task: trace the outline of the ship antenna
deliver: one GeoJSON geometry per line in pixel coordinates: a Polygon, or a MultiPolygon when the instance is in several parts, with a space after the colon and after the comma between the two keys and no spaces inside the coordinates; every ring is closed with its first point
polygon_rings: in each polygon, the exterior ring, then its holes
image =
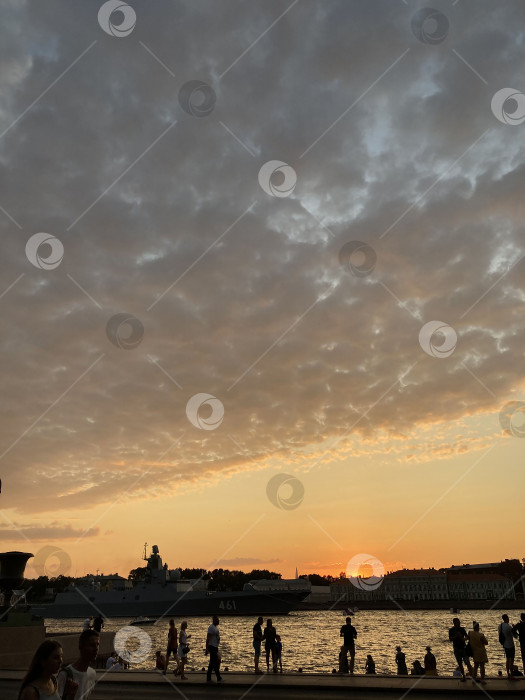
{"type": "Polygon", "coordinates": [[[144,545],[144,555],[143,559],[146,560],[147,560],[147,541],[144,545]]]}

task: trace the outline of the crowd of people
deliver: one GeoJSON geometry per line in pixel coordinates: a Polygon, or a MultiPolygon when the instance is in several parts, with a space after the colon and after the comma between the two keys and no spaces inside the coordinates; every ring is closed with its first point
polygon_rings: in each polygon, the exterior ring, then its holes
{"type": "MultiPolygon", "coordinates": [[[[55,640],[45,640],[37,649],[21,685],[18,700],[38,700],[44,697],[53,700],[87,700],[96,683],[96,672],[93,667],[98,655],[101,630],[105,622],[100,615],[95,620],[88,618],[79,637],[79,654],[76,661],[64,666],[61,644],[55,640]]],[[[457,616],[447,634],[457,665],[453,675],[465,683],[467,676],[476,682],[485,683],[485,666],[488,662],[487,647],[490,641],[481,630],[479,622],[474,621],[471,630],[465,630],[457,616]]],[[[259,617],[252,630],[252,641],[254,653],[254,673],[259,674],[264,672],[260,667],[261,652],[264,644],[266,672],[270,674],[270,662],[273,673],[283,672],[282,657],[282,641],[271,619],[267,619],[265,627],[263,618],[259,617]]],[[[172,656],[175,662],[174,675],[186,680],[185,669],[190,651],[187,621],[182,621],[179,632],[172,618],[169,623],[166,655],[160,649],[156,653],[155,668],[165,675],[172,656]]],[[[522,662],[525,670],[525,613],[521,613],[520,622],[511,625],[508,615],[504,614],[498,628],[498,639],[505,656],[507,678],[511,680],[523,675],[516,664],[516,639],[519,644],[522,662]]],[[[222,684],[220,644],[219,617],[214,615],[207,631],[204,653],[209,657],[206,679],[210,684],[214,673],[217,682],[222,684]]],[[[348,616],[345,623],[340,629],[339,635],[343,640],[339,655],[339,672],[354,675],[358,631],[348,616]]],[[[429,645],[422,663],[417,659],[413,661],[410,672],[401,646],[395,646],[395,661],[398,675],[438,676],[437,660],[429,645]]],[[[127,662],[113,652],[106,662],[106,672],[128,668],[127,662]]],[[[376,674],[376,665],[372,655],[368,653],[364,667],[365,674],[376,674]]]]}
{"type": "MultiPolygon", "coordinates": [[[[453,652],[457,665],[453,675],[465,683],[468,674],[473,682],[477,682],[479,669],[481,683],[485,684],[485,666],[488,662],[487,647],[489,643],[484,633],[480,631],[480,622],[473,621],[472,630],[467,631],[461,624],[460,619],[456,617],[453,621],[453,625],[448,632],[448,638],[452,645],[453,652]]],[[[507,677],[511,680],[524,675],[515,663],[516,650],[515,639],[519,641],[522,663],[525,672],[525,613],[521,613],[519,622],[512,625],[507,614],[502,614],[502,621],[498,627],[498,640],[502,647],[505,655],[507,677]]],[[[339,672],[353,675],[355,660],[355,641],[357,637],[357,630],[351,623],[351,617],[346,617],[346,624],[341,627],[340,634],[344,641],[339,654],[339,672]]],[[[430,646],[426,646],[423,666],[419,660],[413,660],[410,675],[438,676],[437,660],[430,646]]],[[[398,675],[409,675],[405,655],[401,647],[397,645],[395,659],[398,675]]],[[[374,659],[369,653],[365,665],[365,674],[376,674],[374,659]]]]}

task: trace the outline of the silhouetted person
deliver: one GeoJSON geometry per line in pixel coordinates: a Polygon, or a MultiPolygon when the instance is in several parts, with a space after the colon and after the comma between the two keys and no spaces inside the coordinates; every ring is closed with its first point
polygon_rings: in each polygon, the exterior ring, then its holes
{"type": "Polygon", "coordinates": [[[397,675],[408,675],[408,671],[406,663],[406,658],[405,654],[401,651],[401,646],[396,646],[396,655],[395,659],[397,667],[397,675]]]}
{"type": "Polygon", "coordinates": [[[279,665],[280,669],[280,673],[282,673],[282,643],[280,635],[276,635],[276,665],[279,665]]]}
{"type": "Polygon", "coordinates": [[[253,637],[254,659],[255,673],[260,674],[264,672],[259,669],[259,664],[261,649],[261,644],[263,640],[263,634],[262,629],[263,617],[258,617],[257,621],[253,627],[253,637]]]}
{"type": "Polygon", "coordinates": [[[164,656],[159,649],[156,652],[156,664],[155,666],[156,670],[164,671],[166,662],[164,656]]]}
{"type": "Polygon", "coordinates": [[[273,673],[277,673],[276,653],[277,633],[273,623],[272,619],[267,619],[267,623],[263,633],[263,637],[265,642],[266,660],[267,671],[269,672],[269,659],[271,653],[273,673]]]}
{"type": "Polygon", "coordinates": [[[94,618],[93,625],[93,629],[98,632],[100,633],[105,624],[102,616],[100,613],[94,618]]]}
{"type": "Polygon", "coordinates": [[[355,640],[357,637],[357,632],[355,627],[351,623],[351,617],[346,617],[346,624],[341,627],[339,636],[344,638],[344,643],[341,649],[345,655],[349,653],[350,657],[350,662],[349,667],[350,675],[353,675],[355,660],[355,640]]]}
{"type": "Polygon", "coordinates": [[[412,669],[411,670],[410,675],[420,676],[425,674],[425,671],[421,664],[422,663],[418,660],[414,660],[412,665],[412,669]]]}
{"type": "Polygon", "coordinates": [[[474,622],[473,630],[468,632],[468,638],[472,648],[474,668],[472,674],[471,672],[473,683],[477,679],[477,669],[480,668],[481,683],[485,685],[485,665],[488,661],[486,649],[488,642],[484,634],[480,632],[480,627],[478,622],[474,622]]]}
{"type": "Polygon", "coordinates": [[[518,635],[519,642],[523,668],[525,671],[525,613],[521,613],[520,618],[520,622],[513,626],[513,632],[518,635]]]}
{"type": "Polygon", "coordinates": [[[187,621],[183,621],[181,625],[179,636],[179,644],[177,654],[180,664],[180,668],[181,680],[186,680],[187,678],[184,672],[187,661],[187,656],[189,649],[188,641],[191,635],[187,634],[187,629],[188,625],[187,621]]]}
{"type": "Polygon", "coordinates": [[[376,672],[375,667],[375,663],[371,654],[367,655],[367,660],[365,664],[365,673],[369,675],[375,674],[376,672]]]}
{"type": "Polygon", "coordinates": [[[433,654],[429,645],[426,648],[427,653],[425,654],[424,661],[425,676],[437,676],[437,663],[436,658],[433,654]]]}
{"type": "Polygon", "coordinates": [[[506,662],[506,669],[508,678],[512,680],[512,673],[515,655],[515,651],[514,638],[516,634],[509,622],[509,618],[507,614],[502,614],[502,623],[500,623],[498,630],[500,642],[502,645],[504,650],[506,662]]]}
{"type": "Polygon", "coordinates": [[[169,622],[168,638],[166,656],[166,660],[164,672],[164,675],[166,675],[169,663],[170,656],[172,654],[177,666],[174,670],[174,674],[176,675],[179,673],[180,667],[179,660],[177,655],[178,643],[178,632],[175,623],[174,619],[170,619],[169,622]]]}
{"type": "Polygon", "coordinates": [[[453,626],[449,630],[449,639],[453,645],[453,651],[456,661],[461,672],[461,681],[465,683],[466,679],[463,663],[464,661],[467,666],[470,674],[472,675],[472,668],[469,657],[466,652],[466,647],[467,633],[464,627],[460,626],[460,620],[456,616],[453,620],[453,626]]]}
{"type": "Polygon", "coordinates": [[[210,656],[207,672],[207,682],[212,682],[211,675],[213,670],[215,674],[218,682],[222,682],[222,678],[220,672],[220,664],[219,655],[220,633],[218,628],[219,622],[219,618],[215,615],[212,619],[212,623],[208,628],[205,653],[210,656]]]}

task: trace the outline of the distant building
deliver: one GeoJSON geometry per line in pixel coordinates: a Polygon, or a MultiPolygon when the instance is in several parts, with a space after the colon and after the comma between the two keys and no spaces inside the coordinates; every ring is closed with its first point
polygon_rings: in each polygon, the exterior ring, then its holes
{"type": "Polygon", "coordinates": [[[330,598],[331,602],[342,601],[380,601],[397,600],[401,601],[444,600],[448,600],[447,577],[445,572],[431,568],[429,569],[406,569],[386,574],[381,584],[373,590],[367,590],[367,579],[357,580],[358,585],[346,578],[342,578],[330,585],[330,598]]]}
{"type": "Polygon", "coordinates": [[[448,600],[447,577],[445,572],[431,568],[427,569],[405,569],[387,574],[384,579],[383,584],[385,598],[388,599],[416,601],[427,600],[448,600]]]}
{"type": "Polygon", "coordinates": [[[512,580],[501,575],[490,573],[455,573],[448,576],[448,587],[451,600],[472,600],[476,599],[489,600],[515,600],[516,596],[512,580]]]}
{"type": "Polygon", "coordinates": [[[456,591],[461,590],[459,584],[463,583],[463,590],[474,598],[480,598],[479,593],[487,593],[486,599],[496,599],[500,598],[509,600],[524,597],[524,585],[523,566],[519,559],[506,559],[499,562],[455,565],[448,568],[447,572],[450,588],[452,584],[451,597],[455,597],[456,591]],[[478,579],[466,579],[460,582],[456,577],[464,575],[482,577],[478,579]],[[498,578],[489,578],[494,575],[498,578]],[[514,590],[506,590],[511,588],[514,590]]]}
{"type": "Polygon", "coordinates": [[[447,572],[451,574],[468,573],[499,573],[499,569],[501,565],[501,562],[494,563],[468,564],[454,565],[448,568],[447,572]]]}
{"type": "Polygon", "coordinates": [[[368,587],[367,579],[359,579],[352,581],[347,578],[342,578],[330,584],[330,602],[401,601],[480,600],[515,600],[518,587],[511,574],[503,575],[497,572],[505,571],[506,563],[502,563],[453,566],[446,570],[426,569],[404,569],[386,574],[378,587],[368,587]]]}

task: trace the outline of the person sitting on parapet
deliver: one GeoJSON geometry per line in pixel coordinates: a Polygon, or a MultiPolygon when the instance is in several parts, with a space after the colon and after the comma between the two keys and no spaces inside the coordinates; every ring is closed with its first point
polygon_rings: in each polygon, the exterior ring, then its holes
{"type": "Polygon", "coordinates": [[[156,650],[156,664],[155,668],[160,671],[164,671],[165,667],[166,661],[165,657],[159,649],[157,652],[156,650]]]}
{"type": "Polygon", "coordinates": [[[116,651],[113,650],[107,660],[105,666],[106,670],[107,670],[111,669],[114,664],[119,662],[118,661],[116,651]]]}
{"type": "Polygon", "coordinates": [[[119,671],[123,668],[119,662],[119,658],[116,652],[114,650],[108,658],[106,662],[106,670],[112,672],[119,671]]]}
{"type": "Polygon", "coordinates": [[[100,639],[99,633],[93,630],[85,630],[80,634],[78,643],[79,649],[79,658],[60,672],[57,679],[58,687],[58,694],[62,697],[68,678],[78,683],[78,689],[75,698],[78,700],[87,700],[92,692],[96,682],[96,670],[90,665],[95,663],[98,654],[100,639]]]}
{"type": "Polygon", "coordinates": [[[412,668],[410,674],[410,675],[421,676],[425,674],[425,672],[419,660],[414,660],[412,664],[412,668]]]}
{"type": "Polygon", "coordinates": [[[367,655],[367,660],[365,666],[365,673],[369,675],[371,674],[375,674],[376,672],[375,667],[375,663],[371,654],[367,655]]]}

